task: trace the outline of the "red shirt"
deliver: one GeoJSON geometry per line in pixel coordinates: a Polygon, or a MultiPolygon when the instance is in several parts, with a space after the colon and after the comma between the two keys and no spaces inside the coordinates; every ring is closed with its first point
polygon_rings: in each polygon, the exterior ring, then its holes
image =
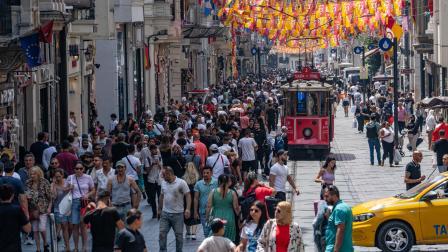
{"type": "Polygon", "coordinates": [[[289,243],[290,236],[289,229],[289,225],[277,225],[276,228],[276,251],[279,252],[287,252],[289,243]]]}
{"type": "Polygon", "coordinates": [[[432,142],[435,142],[440,139],[439,131],[443,129],[444,129],[447,134],[448,130],[448,124],[444,123],[440,125],[435,128],[432,134],[432,142]]]}
{"type": "Polygon", "coordinates": [[[271,196],[273,192],[273,189],[264,186],[260,186],[255,189],[255,196],[256,200],[261,201],[259,202],[265,203],[265,197],[267,196],[271,196]]]}
{"type": "MultiPolygon", "coordinates": [[[[273,192],[273,189],[270,188],[265,186],[257,186],[259,187],[255,188],[255,196],[256,200],[261,202],[264,203],[265,203],[265,197],[267,196],[271,196],[273,192]]],[[[251,186],[248,190],[243,192],[243,197],[247,197],[248,195],[254,191],[254,188],[252,187],[251,186]]]]}
{"type": "Polygon", "coordinates": [[[75,155],[69,152],[62,152],[58,154],[57,153],[56,158],[60,164],[60,168],[66,171],[67,175],[72,175],[74,172],[74,168],[78,159],[75,155]]]}
{"type": "Polygon", "coordinates": [[[193,142],[195,145],[195,154],[199,155],[201,158],[201,164],[203,168],[205,165],[206,160],[208,156],[208,151],[206,145],[201,142],[198,140],[197,140],[193,142]]]}

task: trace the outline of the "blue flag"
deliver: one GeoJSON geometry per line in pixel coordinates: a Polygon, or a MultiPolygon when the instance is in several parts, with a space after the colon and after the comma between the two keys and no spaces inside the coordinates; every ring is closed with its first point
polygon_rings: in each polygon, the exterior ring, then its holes
{"type": "Polygon", "coordinates": [[[40,56],[39,37],[39,33],[35,33],[30,35],[20,38],[20,44],[27,61],[27,63],[30,68],[41,65],[40,56]]]}

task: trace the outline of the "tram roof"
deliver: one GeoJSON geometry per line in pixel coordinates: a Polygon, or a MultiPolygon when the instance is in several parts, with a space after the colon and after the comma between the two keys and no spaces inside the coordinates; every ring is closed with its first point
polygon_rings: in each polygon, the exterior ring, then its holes
{"type": "Polygon", "coordinates": [[[280,87],[284,91],[331,91],[333,88],[333,86],[329,84],[323,82],[317,81],[311,81],[295,80],[290,84],[286,84],[280,87]]]}

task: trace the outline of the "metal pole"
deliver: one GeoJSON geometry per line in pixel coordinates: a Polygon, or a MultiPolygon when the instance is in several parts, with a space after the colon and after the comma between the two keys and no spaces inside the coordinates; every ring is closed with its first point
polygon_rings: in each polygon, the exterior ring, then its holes
{"type": "Polygon", "coordinates": [[[262,87],[262,82],[261,65],[261,58],[260,47],[258,47],[257,49],[257,53],[258,69],[258,75],[259,83],[258,81],[260,91],[262,87]]]}
{"type": "MultiPolygon", "coordinates": [[[[367,80],[362,80],[363,88],[363,100],[365,104],[367,104],[366,99],[367,86],[366,84],[367,80]]],[[[364,69],[365,66],[365,47],[361,47],[363,48],[362,53],[362,65],[364,69]]]]}
{"type": "Polygon", "coordinates": [[[398,54],[397,50],[398,44],[397,38],[393,38],[393,75],[394,79],[393,88],[393,95],[394,101],[393,99],[394,107],[394,140],[396,146],[398,143],[398,114],[398,80],[398,54]]]}

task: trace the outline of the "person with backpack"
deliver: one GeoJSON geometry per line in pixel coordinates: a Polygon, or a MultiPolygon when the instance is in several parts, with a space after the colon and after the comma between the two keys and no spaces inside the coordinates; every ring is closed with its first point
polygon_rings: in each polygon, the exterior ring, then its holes
{"type": "Polygon", "coordinates": [[[278,151],[280,150],[284,150],[287,151],[288,149],[287,142],[288,144],[287,131],[287,127],[285,126],[284,125],[281,129],[281,133],[279,134],[275,137],[274,146],[274,156],[276,156],[278,151]]]}
{"type": "Polygon", "coordinates": [[[380,126],[378,122],[376,122],[376,114],[372,113],[369,121],[366,125],[366,135],[368,139],[369,148],[370,152],[370,161],[371,165],[374,165],[374,151],[376,150],[378,165],[381,165],[381,147],[379,139],[379,131],[381,127],[380,126]]]}

